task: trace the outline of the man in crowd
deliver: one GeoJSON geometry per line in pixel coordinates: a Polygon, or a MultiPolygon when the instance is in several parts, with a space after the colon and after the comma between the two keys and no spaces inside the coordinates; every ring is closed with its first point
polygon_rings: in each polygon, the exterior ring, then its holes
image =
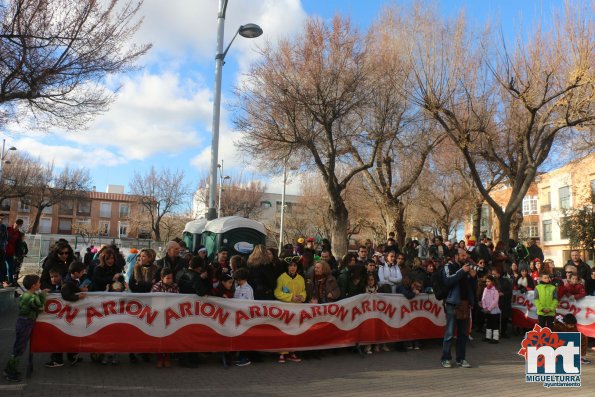
{"type": "Polygon", "coordinates": [[[475,301],[474,299],[476,287],[476,272],[467,264],[468,254],[464,249],[459,249],[453,260],[449,261],[442,270],[443,283],[449,290],[448,294],[444,302],[446,318],[446,325],[443,343],[443,348],[441,362],[442,367],[447,368],[452,368],[452,362],[451,347],[454,336],[455,325],[457,330],[456,353],[456,365],[465,368],[469,368],[470,366],[466,359],[466,348],[471,309],[475,301]]]}
{"type": "Polygon", "coordinates": [[[583,280],[588,280],[591,276],[591,270],[590,266],[581,259],[579,251],[573,250],[571,253],[571,257],[565,265],[572,265],[576,267],[578,276],[583,280]]]}
{"type": "Polygon", "coordinates": [[[166,256],[159,260],[155,262],[157,266],[161,269],[165,268],[169,268],[172,270],[173,274],[177,274],[185,265],[179,255],[181,250],[180,246],[177,242],[172,240],[166,244],[166,256]]]}
{"type": "Polygon", "coordinates": [[[542,250],[537,244],[537,240],[534,238],[532,238],[527,242],[529,254],[529,259],[532,260],[538,257],[543,264],[544,259],[544,255],[542,250]]]}

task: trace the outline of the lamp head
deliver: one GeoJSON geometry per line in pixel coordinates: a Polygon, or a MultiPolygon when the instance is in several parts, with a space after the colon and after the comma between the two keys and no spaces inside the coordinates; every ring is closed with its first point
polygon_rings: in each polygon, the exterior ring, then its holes
{"type": "Polygon", "coordinates": [[[8,149],[9,150],[17,150],[17,148],[13,146],[8,149]]]}
{"type": "Polygon", "coordinates": [[[249,23],[244,25],[240,26],[238,31],[241,36],[247,38],[255,38],[260,36],[263,32],[262,28],[259,25],[255,24],[249,23]]]}

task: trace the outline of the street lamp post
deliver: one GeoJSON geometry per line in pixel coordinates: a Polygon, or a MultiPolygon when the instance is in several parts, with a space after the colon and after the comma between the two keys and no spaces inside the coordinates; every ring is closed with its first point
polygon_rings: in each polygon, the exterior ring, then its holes
{"type": "Polygon", "coordinates": [[[287,180],[287,159],[284,164],[284,168],[283,185],[281,203],[281,211],[280,228],[280,232],[278,248],[278,253],[281,254],[283,246],[284,219],[285,205],[286,184],[287,180]]]}
{"type": "Polygon", "coordinates": [[[221,92],[222,70],[225,57],[236,36],[239,34],[243,37],[250,38],[255,38],[260,36],[264,32],[257,24],[248,24],[240,26],[225,50],[223,52],[224,29],[225,17],[228,0],[219,0],[218,26],[217,35],[217,46],[215,70],[215,89],[213,103],[212,135],[209,192],[207,219],[211,220],[217,217],[215,206],[216,189],[217,179],[219,131],[221,92]]]}
{"type": "Polygon", "coordinates": [[[10,161],[5,159],[9,151],[17,151],[16,147],[12,146],[11,147],[7,149],[5,147],[6,141],[7,140],[3,139],[2,151],[0,154],[0,183],[2,179],[3,168],[4,164],[10,164],[10,161]]]}
{"type": "MultiPolygon", "coordinates": [[[[282,191],[281,206],[280,229],[280,233],[278,247],[278,251],[280,254],[283,246],[284,220],[285,210],[285,203],[286,191],[288,163],[289,158],[286,158],[284,165],[283,187],[282,191]]],[[[290,170],[296,170],[296,167],[291,167],[290,170]]]]}
{"type": "Polygon", "coordinates": [[[220,172],[219,176],[220,176],[219,186],[218,205],[217,217],[220,218],[221,216],[221,204],[223,188],[222,189],[224,180],[228,180],[232,178],[229,176],[223,176],[223,160],[221,160],[221,164],[217,164],[220,172]]]}

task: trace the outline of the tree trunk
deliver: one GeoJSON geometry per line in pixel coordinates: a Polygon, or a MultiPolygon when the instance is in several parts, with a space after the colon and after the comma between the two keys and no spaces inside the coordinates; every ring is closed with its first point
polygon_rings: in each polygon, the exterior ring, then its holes
{"type": "Polygon", "coordinates": [[[329,207],[329,212],[332,221],[331,230],[331,243],[332,253],[339,258],[348,253],[348,211],[342,199],[338,200],[329,207]]]}
{"type": "Polygon", "coordinates": [[[475,215],[473,219],[473,235],[479,243],[480,240],[481,228],[482,212],[483,202],[479,203],[476,203],[475,208],[475,215]]]}
{"type": "Polygon", "coordinates": [[[161,239],[160,226],[158,222],[155,226],[154,224],[153,231],[155,236],[155,240],[157,241],[161,241],[161,239]]]}
{"type": "MultiPolygon", "coordinates": [[[[511,231],[510,229],[511,238],[515,240],[515,241],[519,241],[519,236],[521,227],[523,222],[523,218],[522,209],[518,209],[515,213],[512,218],[511,223],[511,231]]],[[[504,243],[508,244],[508,240],[504,243]]]]}
{"type": "Polygon", "coordinates": [[[37,210],[35,216],[34,222],[31,228],[29,233],[32,234],[37,234],[38,229],[42,212],[44,208],[43,207],[41,208],[37,208],[37,210]]]}
{"type": "Polygon", "coordinates": [[[511,223],[512,214],[504,213],[502,217],[499,217],[499,241],[503,241],[507,246],[510,239],[511,223]]]}
{"type": "Polygon", "coordinates": [[[400,202],[386,202],[387,212],[387,223],[388,232],[394,231],[396,235],[396,240],[398,245],[401,249],[404,247],[406,239],[405,214],[405,206],[400,202]]]}

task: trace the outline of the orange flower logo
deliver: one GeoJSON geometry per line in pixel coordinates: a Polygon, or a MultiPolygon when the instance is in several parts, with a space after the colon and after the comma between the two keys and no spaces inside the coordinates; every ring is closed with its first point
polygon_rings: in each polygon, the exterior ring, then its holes
{"type": "MultiPolygon", "coordinates": [[[[528,347],[534,347],[538,348],[544,346],[551,346],[554,350],[564,345],[566,343],[562,340],[560,340],[557,333],[553,333],[550,329],[546,327],[542,328],[536,324],[532,331],[528,332],[525,339],[521,343],[522,348],[518,351],[518,355],[523,356],[526,360],[527,356],[527,351],[528,347]]],[[[538,356],[538,367],[543,367],[545,360],[543,356],[538,356]]]]}

